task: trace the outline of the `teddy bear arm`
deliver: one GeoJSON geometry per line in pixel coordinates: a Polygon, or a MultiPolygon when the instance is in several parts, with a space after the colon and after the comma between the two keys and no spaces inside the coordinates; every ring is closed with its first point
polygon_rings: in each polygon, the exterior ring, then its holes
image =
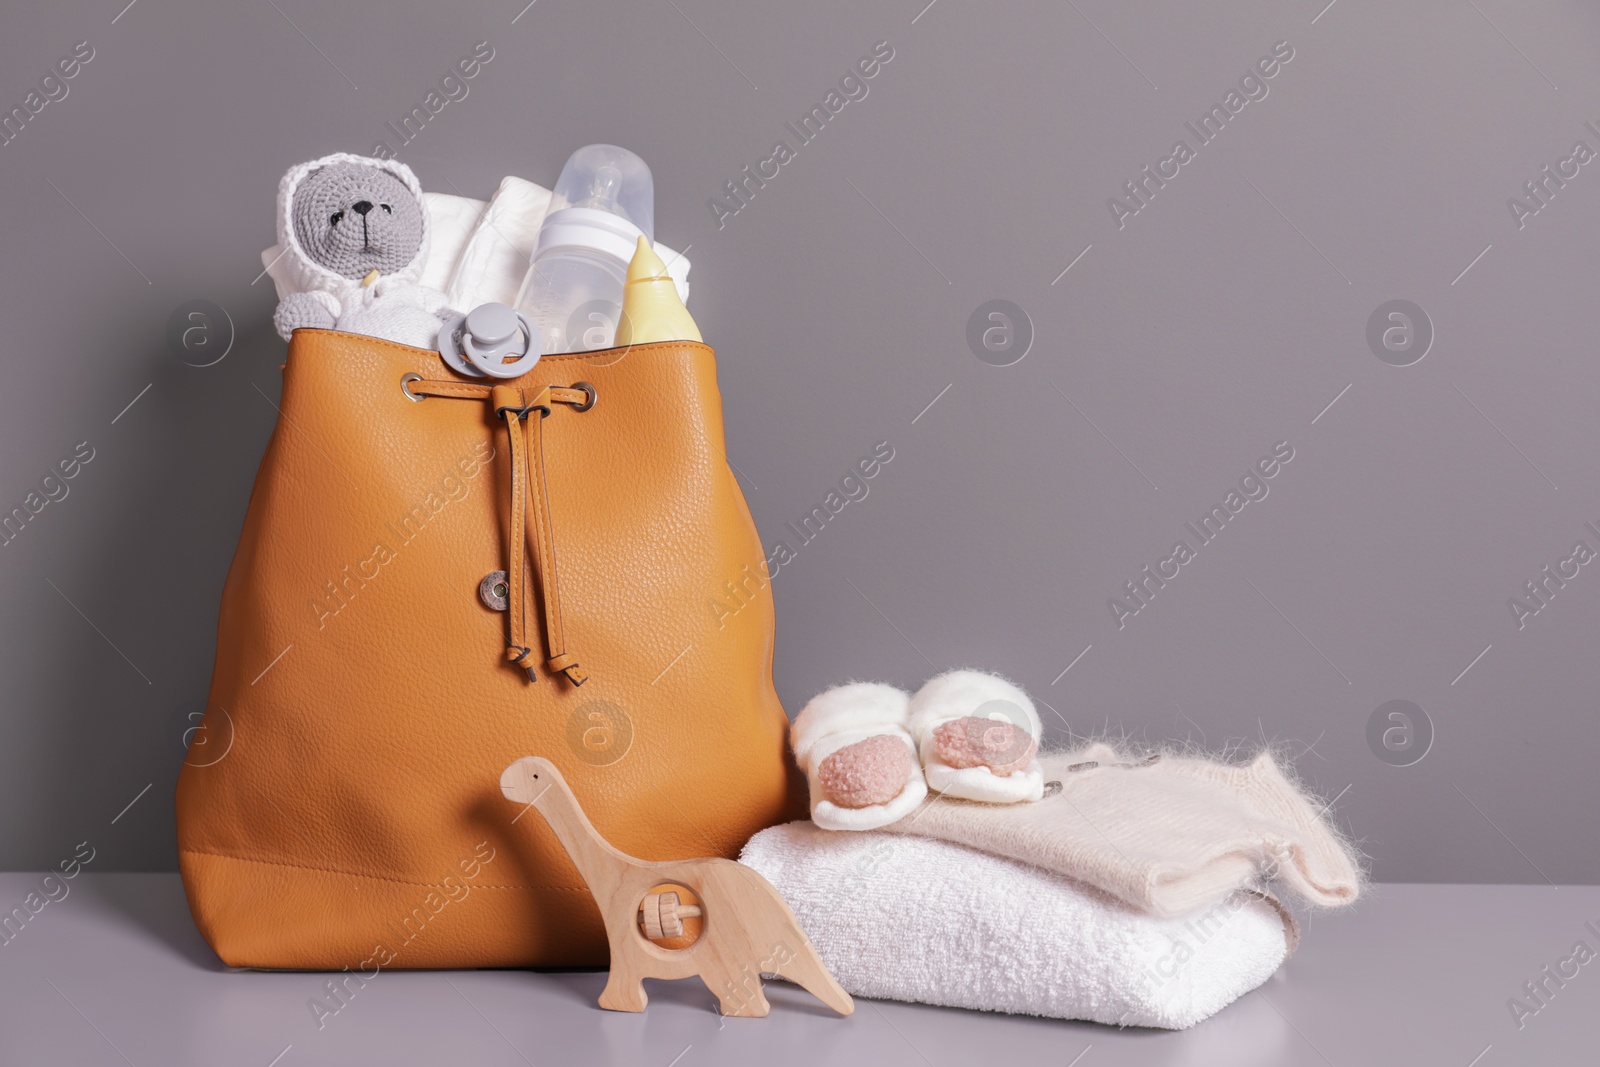
{"type": "Polygon", "coordinates": [[[336,300],[329,294],[319,291],[289,294],[281,300],[274,314],[274,324],[280,336],[289,341],[294,329],[301,328],[330,329],[334,327],[340,308],[336,300]]]}
{"type": "Polygon", "coordinates": [[[446,294],[439,290],[419,285],[418,292],[422,308],[429,313],[441,319],[448,319],[458,312],[448,306],[446,294]]]}

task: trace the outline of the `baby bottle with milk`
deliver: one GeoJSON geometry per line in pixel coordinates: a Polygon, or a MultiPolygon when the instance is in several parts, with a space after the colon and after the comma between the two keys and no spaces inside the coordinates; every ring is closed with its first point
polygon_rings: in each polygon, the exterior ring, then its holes
{"type": "Polygon", "coordinates": [[[613,346],[620,313],[627,270],[640,238],[653,240],[653,179],[648,166],[638,155],[614,145],[592,144],[574,151],[561,172],[517,298],[517,308],[539,328],[544,353],[596,350],[613,346]]]}

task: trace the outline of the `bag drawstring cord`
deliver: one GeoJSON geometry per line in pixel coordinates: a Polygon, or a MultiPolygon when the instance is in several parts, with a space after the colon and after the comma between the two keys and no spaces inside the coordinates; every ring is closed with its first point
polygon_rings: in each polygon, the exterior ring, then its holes
{"type": "Polygon", "coordinates": [[[538,681],[535,667],[527,658],[533,653],[527,635],[526,613],[529,541],[537,556],[538,582],[542,592],[542,612],[547,649],[546,668],[563,674],[576,686],[582,685],[589,676],[566,646],[560,603],[558,572],[544,463],[542,426],[555,404],[566,404],[576,411],[588,411],[595,399],[593,387],[583,382],[571,387],[545,386],[533,391],[514,386],[413,380],[407,384],[407,394],[420,398],[434,396],[461,399],[487,399],[494,416],[504,423],[509,447],[510,485],[509,527],[507,533],[508,631],[507,660],[525,671],[530,681],[538,681]],[[531,503],[532,525],[527,513],[531,503]]]}

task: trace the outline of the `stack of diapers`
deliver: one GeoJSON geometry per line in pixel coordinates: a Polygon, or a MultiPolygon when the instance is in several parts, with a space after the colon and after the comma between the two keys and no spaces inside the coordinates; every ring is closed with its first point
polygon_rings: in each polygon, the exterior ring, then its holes
{"type": "Polygon", "coordinates": [[[1208,1017],[1270,978],[1292,950],[1296,931],[1287,913],[1266,895],[1242,891],[1189,916],[1158,919],[1058,874],[946,841],[880,832],[831,833],[805,821],[762,830],[747,843],[740,861],[760,872],[783,895],[827,967],[852,995],[1131,1026],[1184,1029],[1208,1017]]]}
{"type": "Polygon", "coordinates": [[[965,669],[939,675],[913,694],[880,683],[852,683],[823,692],[792,723],[791,744],[810,785],[812,821],[771,828],[751,838],[741,858],[783,893],[829,968],[851,994],[1126,1025],[1184,1029],[1265,982],[1293,949],[1297,936],[1293,918],[1271,890],[1275,887],[1310,907],[1352,904],[1363,884],[1358,855],[1327,821],[1327,809],[1299,788],[1266,750],[1241,765],[1183,752],[1135,753],[1097,742],[1068,751],[1038,754],[1043,730],[1032,702],[1021,688],[995,675],[965,669]]]}

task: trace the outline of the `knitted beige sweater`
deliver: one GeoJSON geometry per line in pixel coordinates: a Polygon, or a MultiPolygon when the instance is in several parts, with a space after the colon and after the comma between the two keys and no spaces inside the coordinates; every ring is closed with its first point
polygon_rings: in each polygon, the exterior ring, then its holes
{"type": "Polygon", "coordinates": [[[1354,902],[1361,888],[1362,873],[1352,849],[1323,819],[1324,811],[1286,777],[1268,751],[1243,766],[1202,758],[1168,755],[1137,762],[1107,745],[1098,743],[1039,757],[1046,781],[1060,781],[1063,788],[1032,804],[988,805],[931,796],[917,811],[884,830],[946,840],[1055,871],[1102,890],[1153,915],[1179,916],[1213,904],[1238,890],[1275,882],[1311,904],[1334,907],[1354,902]]]}

